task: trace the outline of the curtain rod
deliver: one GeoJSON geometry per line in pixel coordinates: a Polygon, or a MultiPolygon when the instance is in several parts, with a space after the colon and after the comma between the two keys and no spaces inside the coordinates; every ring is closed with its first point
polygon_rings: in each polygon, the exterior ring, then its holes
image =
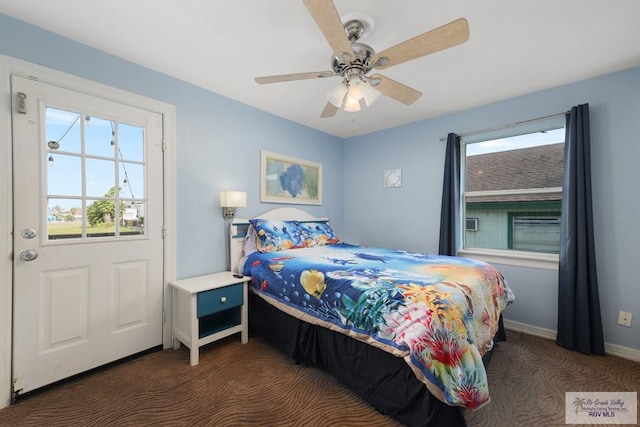
{"type": "MultiPolygon", "coordinates": [[[[504,125],[472,131],[460,134],[456,134],[462,138],[475,135],[490,132],[509,128],[533,122],[540,121],[559,116],[566,115],[571,110],[562,112],[548,115],[532,119],[525,120],[504,125]]],[[[440,142],[447,142],[447,137],[440,137],[440,142]]]]}

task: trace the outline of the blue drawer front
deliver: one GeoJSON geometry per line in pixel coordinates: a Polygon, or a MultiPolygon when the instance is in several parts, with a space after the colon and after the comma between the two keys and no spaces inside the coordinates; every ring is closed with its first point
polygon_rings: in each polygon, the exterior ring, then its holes
{"type": "Polygon", "coordinates": [[[221,288],[203,292],[197,293],[197,316],[198,318],[235,307],[241,306],[243,303],[243,284],[239,283],[221,288]]]}

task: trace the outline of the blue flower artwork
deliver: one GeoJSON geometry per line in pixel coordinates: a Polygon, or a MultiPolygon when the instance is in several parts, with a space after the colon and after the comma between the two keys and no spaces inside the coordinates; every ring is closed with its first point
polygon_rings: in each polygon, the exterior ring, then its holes
{"type": "Polygon", "coordinates": [[[322,204],[322,199],[321,183],[322,179],[322,168],[321,164],[273,153],[262,151],[262,167],[261,202],[312,204],[322,204]]]}
{"type": "Polygon", "coordinates": [[[279,175],[279,180],[281,188],[289,193],[294,199],[302,191],[304,178],[304,172],[301,166],[297,164],[292,164],[284,172],[279,175]]]}

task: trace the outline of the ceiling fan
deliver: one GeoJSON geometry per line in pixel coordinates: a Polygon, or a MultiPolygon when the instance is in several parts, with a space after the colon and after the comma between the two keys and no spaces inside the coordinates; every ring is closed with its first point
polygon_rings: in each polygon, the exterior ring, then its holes
{"type": "Polygon", "coordinates": [[[332,70],[257,77],[255,81],[260,84],[266,84],[298,80],[331,77],[343,77],[342,83],[328,94],[328,101],[321,115],[322,118],[333,117],[341,106],[347,111],[359,111],[363,100],[368,107],[381,93],[406,105],[410,105],[421,97],[422,93],[380,74],[367,75],[373,69],[384,69],[442,50],[464,43],[469,39],[469,31],[467,19],[461,18],[410,39],[377,53],[368,45],[358,42],[364,31],[367,23],[360,19],[351,19],[343,24],[334,5],[332,0],[302,0],[334,52],[331,61],[332,70]]]}

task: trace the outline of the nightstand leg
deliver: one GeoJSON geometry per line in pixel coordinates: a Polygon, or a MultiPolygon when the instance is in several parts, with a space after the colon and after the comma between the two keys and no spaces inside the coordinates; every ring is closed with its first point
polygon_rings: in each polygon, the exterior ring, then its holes
{"type": "Polygon", "coordinates": [[[190,365],[193,366],[199,364],[199,321],[197,317],[197,294],[191,294],[191,325],[190,332],[191,330],[190,345],[190,365]]]}
{"type": "Polygon", "coordinates": [[[243,282],[243,304],[241,308],[241,322],[242,326],[241,335],[241,343],[245,345],[248,341],[248,286],[247,282],[243,282]]]}
{"type": "Polygon", "coordinates": [[[198,364],[199,362],[199,350],[197,344],[193,345],[190,351],[190,365],[193,366],[198,364]]]}

